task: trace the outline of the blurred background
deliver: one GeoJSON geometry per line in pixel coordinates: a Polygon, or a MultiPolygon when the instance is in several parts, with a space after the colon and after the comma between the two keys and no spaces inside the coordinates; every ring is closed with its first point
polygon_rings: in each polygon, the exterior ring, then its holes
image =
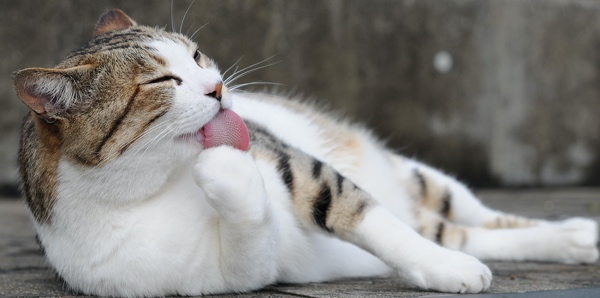
{"type": "MultiPolygon", "coordinates": [[[[600,179],[600,0],[353,0],[287,0],[153,1],[86,1],[0,0],[0,194],[15,193],[17,183],[16,156],[20,122],[27,110],[12,91],[11,72],[27,67],[52,67],[63,57],[91,37],[95,23],[102,13],[112,8],[121,8],[141,24],[164,27],[191,34],[202,27],[194,36],[202,51],[215,59],[223,71],[240,59],[239,66],[244,67],[277,55],[264,63],[279,62],[240,79],[238,83],[261,81],[279,83],[278,92],[313,99],[366,125],[398,152],[422,160],[453,174],[474,188],[541,186],[599,186],[600,179]]],[[[250,86],[245,90],[263,90],[270,87],[250,86]]]]}

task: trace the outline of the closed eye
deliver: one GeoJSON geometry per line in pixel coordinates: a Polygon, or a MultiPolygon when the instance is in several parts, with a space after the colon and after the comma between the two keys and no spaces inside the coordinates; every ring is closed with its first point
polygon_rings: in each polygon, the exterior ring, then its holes
{"type": "Polygon", "coordinates": [[[182,79],[176,76],[170,75],[166,76],[165,76],[154,79],[145,83],[146,84],[155,84],[173,80],[174,81],[175,81],[177,85],[181,85],[182,81],[182,79]]]}

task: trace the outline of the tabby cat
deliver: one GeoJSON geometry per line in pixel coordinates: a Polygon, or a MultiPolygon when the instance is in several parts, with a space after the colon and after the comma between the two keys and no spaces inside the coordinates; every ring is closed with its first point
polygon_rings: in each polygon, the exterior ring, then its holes
{"type": "Polygon", "coordinates": [[[215,63],[198,50],[198,46],[185,36],[137,24],[119,9],[106,12],[96,25],[93,38],[53,68],[29,68],[14,73],[15,92],[31,110],[23,124],[19,158],[23,188],[35,227],[49,263],[74,291],[86,294],[132,297],[142,296],[187,295],[251,291],[276,282],[303,283],[345,278],[396,275],[417,288],[446,292],[475,293],[487,290],[493,277],[489,269],[477,259],[553,261],[567,263],[589,263],[597,261],[597,224],[592,220],[577,218],[557,222],[529,219],[485,208],[464,185],[438,171],[387,149],[367,130],[318,111],[311,105],[269,94],[236,93],[228,89],[215,63]]]}

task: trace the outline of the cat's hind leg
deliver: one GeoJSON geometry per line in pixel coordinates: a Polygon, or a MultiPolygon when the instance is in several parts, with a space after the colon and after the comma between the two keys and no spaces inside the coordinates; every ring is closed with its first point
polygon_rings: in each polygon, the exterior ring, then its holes
{"type": "Polygon", "coordinates": [[[487,207],[464,185],[452,177],[417,161],[394,154],[389,152],[388,157],[396,171],[398,181],[408,192],[412,198],[414,206],[418,209],[425,208],[435,212],[448,221],[467,226],[483,226],[489,228],[507,228],[528,227],[537,225],[545,221],[506,213],[487,207]]]}
{"type": "Polygon", "coordinates": [[[491,209],[482,204],[471,191],[461,183],[451,177],[418,162],[395,155],[390,157],[397,170],[401,182],[415,200],[414,204],[417,215],[417,229],[426,237],[446,247],[462,251],[483,259],[552,261],[566,263],[588,263],[596,261],[598,257],[598,251],[596,247],[598,228],[596,222],[590,219],[576,218],[555,222],[524,217],[491,209]]]}
{"type": "Polygon", "coordinates": [[[453,223],[444,218],[438,213],[425,208],[418,210],[417,220],[419,224],[418,230],[423,236],[448,248],[461,251],[481,259],[516,261],[548,261],[573,264],[578,263],[592,263],[598,260],[598,250],[596,246],[598,240],[596,223],[589,220],[579,219],[571,219],[559,222],[543,222],[533,226],[514,228],[499,228],[491,229],[484,227],[465,226],[453,223]]]}

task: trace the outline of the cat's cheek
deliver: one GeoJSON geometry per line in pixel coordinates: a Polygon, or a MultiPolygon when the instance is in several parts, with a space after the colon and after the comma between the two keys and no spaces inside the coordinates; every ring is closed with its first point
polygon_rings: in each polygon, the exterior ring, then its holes
{"type": "Polygon", "coordinates": [[[265,207],[268,203],[263,181],[256,164],[249,154],[228,146],[221,146],[213,148],[205,149],[199,154],[193,167],[193,177],[196,184],[204,191],[210,204],[220,213],[225,216],[235,218],[243,214],[261,217],[264,212],[265,207]]]}

